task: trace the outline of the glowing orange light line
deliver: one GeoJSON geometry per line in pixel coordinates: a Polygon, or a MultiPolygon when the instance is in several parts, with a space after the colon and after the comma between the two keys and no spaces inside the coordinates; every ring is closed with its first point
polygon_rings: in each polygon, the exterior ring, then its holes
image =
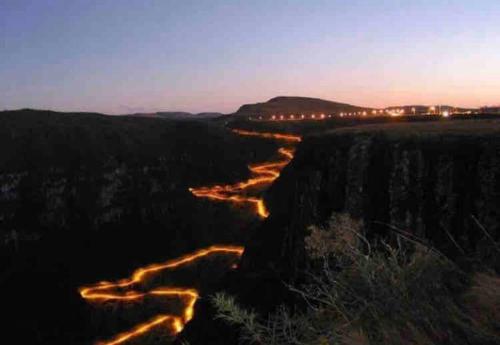
{"type": "Polygon", "coordinates": [[[279,151],[281,154],[286,156],[291,160],[293,159],[294,155],[294,151],[290,149],[282,148],[280,148],[279,151]]]}
{"type": "Polygon", "coordinates": [[[264,218],[268,217],[269,213],[266,208],[264,202],[261,198],[251,197],[240,195],[244,190],[257,185],[269,184],[279,177],[281,169],[287,165],[293,157],[293,150],[285,148],[279,148],[278,153],[285,157],[285,160],[251,165],[247,168],[256,176],[245,181],[230,185],[216,185],[211,187],[189,188],[190,192],[197,197],[207,198],[212,200],[225,201],[236,203],[249,203],[254,205],[255,211],[260,217],[264,218]]]}
{"type": "Polygon", "coordinates": [[[125,342],[130,339],[141,335],[147,332],[152,328],[162,323],[169,321],[173,322],[172,317],[165,315],[159,315],[151,321],[137,326],[132,330],[128,332],[119,335],[115,337],[113,341],[98,343],[101,345],[117,345],[125,342]]]}
{"type": "MultiPolygon", "coordinates": [[[[229,246],[215,245],[163,263],[155,264],[140,268],[134,271],[129,279],[125,279],[115,282],[101,282],[89,287],[82,287],[79,291],[82,298],[92,301],[105,301],[109,300],[124,301],[137,300],[149,295],[156,296],[175,296],[188,299],[181,316],[169,315],[159,315],[147,322],[139,324],[131,330],[118,335],[111,341],[99,343],[103,345],[118,345],[148,332],[153,328],[164,323],[168,323],[170,332],[174,335],[180,332],[187,322],[191,320],[194,314],[194,306],[199,296],[198,291],[190,288],[163,287],[144,292],[131,291],[125,292],[113,292],[113,290],[127,288],[143,282],[147,276],[164,270],[177,268],[194,262],[199,259],[213,254],[242,255],[244,248],[239,246],[229,246]]],[[[253,165],[248,167],[255,177],[232,185],[217,185],[210,187],[190,188],[191,194],[213,200],[228,201],[236,203],[250,203],[254,205],[257,214],[265,219],[269,214],[262,198],[239,195],[248,188],[258,185],[269,184],[279,177],[281,169],[289,163],[293,158],[294,151],[286,148],[280,148],[277,152],[286,158],[284,160],[253,165]]],[[[241,135],[257,136],[268,138],[293,142],[300,142],[301,138],[297,136],[271,133],[263,133],[240,130],[232,130],[241,135]]]]}
{"type": "Polygon", "coordinates": [[[276,139],[281,140],[295,142],[299,142],[301,141],[301,137],[299,136],[288,134],[273,133],[261,132],[255,132],[237,129],[233,129],[232,131],[240,135],[251,136],[256,136],[266,138],[276,139]]]}
{"type": "Polygon", "coordinates": [[[124,288],[140,282],[144,280],[147,274],[167,269],[177,268],[182,265],[188,264],[208,255],[217,253],[242,255],[244,248],[240,246],[219,246],[215,245],[205,249],[198,250],[191,254],[160,264],[156,264],[150,265],[144,268],[140,268],[133,272],[132,278],[119,281],[116,283],[102,282],[90,287],[85,287],[80,289],[80,293],[83,298],[89,300],[102,300],[117,299],[130,300],[144,297],[145,293],[133,293],[121,295],[117,294],[104,294],[98,292],[118,288],[124,288]]]}
{"type": "Polygon", "coordinates": [[[133,330],[122,333],[109,342],[101,343],[104,345],[114,345],[119,344],[145,333],[155,326],[171,320],[171,333],[176,334],[182,330],[185,324],[192,319],[194,312],[194,306],[199,295],[195,289],[187,288],[173,288],[165,287],[156,289],[143,293],[132,291],[121,293],[115,293],[108,291],[114,289],[127,287],[142,282],[150,274],[169,269],[174,269],[187,264],[192,263],[201,258],[215,254],[226,254],[240,256],[242,255],[244,248],[240,246],[228,246],[216,245],[204,249],[198,250],[193,253],[159,264],[150,265],[143,268],[140,268],[133,272],[131,279],[127,279],[121,280],[115,283],[107,282],[102,282],[89,287],[84,287],[80,289],[80,293],[81,297],[87,300],[110,300],[127,301],[141,299],[148,295],[159,296],[173,296],[184,297],[188,299],[181,317],[173,315],[161,315],[146,323],[136,326],[133,330]]]}

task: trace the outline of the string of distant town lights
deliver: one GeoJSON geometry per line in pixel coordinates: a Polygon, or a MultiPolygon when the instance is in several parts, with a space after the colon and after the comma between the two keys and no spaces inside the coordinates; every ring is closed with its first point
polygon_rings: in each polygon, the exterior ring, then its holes
{"type": "Polygon", "coordinates": [[[278,121],[287,121],[310,120],[322,120],[333,117],[337,115],[340,117],[359,116],[368,116],[368,114],[375,115],[388,115],[394,117],[408,115],[438,115],[444,117],[448,117],[455,114],[477,114],[478,112],[469,111],[461,112],[454,110],[442,110],[441,107],[432,106],[428,108],[428,112],[417,112],[417,108],[412,107],[410,112],[407,113],[404,108],[390,109],[374,109],[370,111],[345,112],[341,112],[335,115],[329,114],[314,114],[306,115],[302,114],[298,115],[291,114],[285,115],[272,115],[269,117],[263,116],[249,117],[249,120],[278,121]]]}

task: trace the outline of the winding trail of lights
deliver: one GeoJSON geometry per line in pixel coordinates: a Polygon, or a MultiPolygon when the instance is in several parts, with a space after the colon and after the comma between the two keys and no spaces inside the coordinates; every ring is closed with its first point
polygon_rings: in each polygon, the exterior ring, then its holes
{"type": "Polygon", "coordinates": [[[131,330],[118,335],[113,339],[107,342],[99,343],[105,345],[116,345],[143,334],[147,332],[152,328],[161,324],[166,324],[171,334],[175,335],[181,331],[186,323],[192,319],[194,311],[194,305],[199,296],[197,290],[190,288],[168,287],[159,288],[144,292],[133,290],[125,292],[120,292],[121,289],[138,285],[154,274],[164,270],[171,270],[195,262],[201,258],[217,254],[241,256],[243,252],[244,248],[240,246],[222,246],[216,245],[205,249],[201,249],[189,254],[163,263],[151,265],[135,270],[129,279],[125,279],[115,282],[101,282],[89,287],[83,287],[79,290],[81,297],[89,301],[107,301],[111,300],[124,301],[129,301],[141,299],[147,296],[174,296],[183,299],[185,304],[182,316],[170,315],[171,314],[159,315],[145,323],[140,324],[131,330]]]}
{"type": "Polygon", "coordinates": [[[301,137],[296,135],[276,133],[258,132],[236,129],[231,130],[235,133],[242,135],[249,136],[254,136],[271,139],[275,139],[282,140],[290,142],[299,142],[301,141],[301,137]]]}
{"type": "Polygon", "coordinates": [[[285,159],[273,162],[267,162],[259,164],[251,165],[248,168],[255,176],[245,181],[239,182],[235,184],[223,185],[216,185],[208,187],[192,188],[189,189],[192,194],[198,197],[221,201],[225,201],[235,203],[249,203],[253,205],[256,212],[260,217],[264,218],[268,217],[269,213],[266,208],[262,198],[251,196],[247,196],[244,194],[246,190],[252,187],[260,186],[272,183],[278,177],[280,172],[290,161],[293,157],[294,150],[282,147],[277,151],[285,159]]]}
{"type": "Polygon", "coordinates": [[[139,336],[148,332],[153,328],[163,323],[169,323],[171,329],[175,329],[179,328],[182,329],[181,325],[177,323],[177,318],[167,315],[160,315],[148,322],[137,326],[132,330],[122,334],[116,336],[114,340],[104,343],[99,344],[113,345],[117,345],[127,341],[128,340],[139,336]]]}
{"type": "MultiPolygon", "coordinates": [[[[194,306],[199,296],[198,291],[192,288],[170,287],[160,287],[145,292],[140,289],[140,285],[148,278],[162,271],[171,270],[194,263],[200,259],[214,255],[230,255],[239,258],[243,254],[244,246],[213,245],[207,248],[198,250],[190,254],[158,264],[149,265],[138,269],[133,272],[130,278],[112,282],[103,281],[91,286],[81,287],[79,291],[81,297],[90,302],[114,301],[125,302],[143,299],[148,296],[175,297],[180,299],[184,304],[182,315],[162,314],[157,316],[146,322],[139,324],[132,329],[117,335],[111,340],[104,342],[99,342],[100,345],[118,345],[147,333],[160,325],[165,325],[171,334],[175,335],[182,331],[186,323],[191,320],[194,314],[194,306]]],[[[248,203],[254,205],[254,210],[259,217],[266,218],[269,214],[262,198],[254,196],[247,196],[247,191],[253,187],[268,185],[278,178],[281,170],[293,159],[294,153],[293,149],[282,147],[277,151],[283,158],[277,161],[268,162],[247,166],[254,176],[247,180],[235,184],[221,185],[216,185],[209,187],[189,188],[190,192],[197,197],[234,203],[248,203]]],[[[301,138],[297,136],[282,134],[253,132],[242,130],[233,130],[236,134],[251,136],[256,136],[290,142],[300,142],[301,138]]]]}

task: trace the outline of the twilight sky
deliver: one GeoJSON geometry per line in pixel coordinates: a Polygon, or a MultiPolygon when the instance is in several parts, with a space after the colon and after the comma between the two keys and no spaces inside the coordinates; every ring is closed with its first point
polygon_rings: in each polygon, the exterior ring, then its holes
{"type": "Polygon", "coordinates": [[[26,107],[70,111],[95,111],[115,114],[148,111],[169,110],[234,112],[241,104],[263,101],[278,95],[295,95],[315,97],[361,105],[378,107],[401,104],[447,104],[470,106],[500,104],[500,0],[291,0],[287,1],[231,0],[0,0],[0,110],[26,107]]]}

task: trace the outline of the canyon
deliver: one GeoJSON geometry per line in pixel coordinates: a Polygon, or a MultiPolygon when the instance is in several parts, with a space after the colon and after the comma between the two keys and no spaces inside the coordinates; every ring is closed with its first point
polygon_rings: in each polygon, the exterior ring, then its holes
{"type": "MultiPolygon", "coordinates": [[[[387,124],[376,124],[336,129],[306,136],[298,147],[292,162],[284,168],[279,178],[266,193],[264,199],[270,214],[261,224],[256,226],[243,254],[238,272],[225,282],[220,289],[236,296],[241,303],[264,315],[282,304],[288,304],[296,299],[287,288],[288,284],[300,284],[310,270],[304,240],[309,233],[309,225],[326,225],[332,214],[347,214],[356,219],[362,220],[367,238],[394,239],[402,235],[421,240],[449,257],[487,262],[494,271],[500,272],[498,256],[492,255],[491,240],[499,241],[500,215],[498,209],[500,201],[500,129],[498,120],[482,120],[387,124]]],[[[237,343],[237,334],[222,322],[215,320],[206,325],[195,317],[184,333],[185,338],[196,344],[237,343]],[[223,339],[216,334],[225,334],[223,339]]],[[[199,305],[202,320],[213,319],[216,311],[207,303],[199,305]]]]}
{"type": "MultiPolygon", "coordinates": [[[[500,121],[491,116],[466,116],[450,119],[334,119],[319,123],[251,123],[238,118],[189,122],[133,117],[113,118],[96,114],[61,114],[50,112],[22,111],[4,113],[0,136],[2,151],[0,182],[2,266],[6,267],[0,280],[7,312],[11,315],[8,332],[27,343],[89,344],[99,339],[109,339],[108,344],[131,343],[153,343],[182,331],[177,341],[188,340],[192,344],[234,344],[238,333],[213,318],[213,312],[205,297],[224,289],[259,311],[268,312],[290,297],[283,284],[298,282],[308,268],[303,241],[310,225],[324,224],[333,213],[345,213],[363,221],[366,235],[390,237],[399,232],[423,238],[450,257],[471,256],[479,250],[487,258],[484,233],[498,241],[500,192],[499,183],[500,121]],[[43,317],[48,309],[52,315],[43,317]]],[[[491,266],[498,270],[498,262],[492,261],[491,266]]]]}

